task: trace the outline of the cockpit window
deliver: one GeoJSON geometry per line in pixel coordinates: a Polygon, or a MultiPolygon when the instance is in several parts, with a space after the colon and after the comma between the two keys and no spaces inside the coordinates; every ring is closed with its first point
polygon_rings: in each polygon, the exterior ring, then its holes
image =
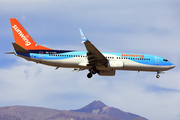
{"type": "Polygon", "coordinates": [[[167,59],[163,59],[163,61],[168,62],[168,60],[167,59]]]}

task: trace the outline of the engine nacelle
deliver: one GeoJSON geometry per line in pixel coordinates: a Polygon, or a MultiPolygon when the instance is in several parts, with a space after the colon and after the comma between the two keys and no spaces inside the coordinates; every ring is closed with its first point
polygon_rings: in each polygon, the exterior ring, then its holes
{"type": "Polygon", "coordinates": [[[121,61],[108,61],[108,68],[123,68],[123,62],[121,61]]]}
{"type": "Polygon", "coordinates": [[[115,74],[115,70],[100,70],[98,73],[99,75],[104,76],[114,76],[115,74]]]}

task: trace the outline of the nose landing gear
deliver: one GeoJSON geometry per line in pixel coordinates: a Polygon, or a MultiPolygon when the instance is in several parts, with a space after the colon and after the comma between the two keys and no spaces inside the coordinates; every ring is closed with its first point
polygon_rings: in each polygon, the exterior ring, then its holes
{"type": "Polygon", "coordinates": [[[157,73],[156,78],[160,78],[160,75],[158,74],[163,73],[165,72],[161,72],[157,71],[157,73]]]}
{"type": "Polygon", "coordinates": [[[157,73],[156,78],[160,78],[160,75],[158,74],[157,73]]]}

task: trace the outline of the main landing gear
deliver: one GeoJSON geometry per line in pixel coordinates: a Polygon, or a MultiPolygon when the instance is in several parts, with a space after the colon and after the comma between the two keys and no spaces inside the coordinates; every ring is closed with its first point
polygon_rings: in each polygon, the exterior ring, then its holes
{"type": "Polygon", "coordinates": [[[94,68],[89,69],[89,73],[87,75],[88,78],[91,78],[93,75],[94,74],[98,73],[98,69],[97,71],[96,67],[92,67],[94,68]]]}
{"type": "Polygon", "coordinates": [[[87,76],[89,78],[93,77],[92,76],[92,73],[88,73],[87,76]]]}

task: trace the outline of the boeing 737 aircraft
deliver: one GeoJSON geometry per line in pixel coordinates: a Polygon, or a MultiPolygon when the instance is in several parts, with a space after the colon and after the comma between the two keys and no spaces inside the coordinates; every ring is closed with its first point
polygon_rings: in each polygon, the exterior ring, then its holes
{"type": "Polygon", "coordinates": [[[161,76],[159,74],[171,69],[175,67],[176,66],[165,58],[153,55],[144,54],[128,53],[119,53],[101,52],[89,41],[81,29],[80,28],[80,33],[82,38],[82,42],[80,43],[84,43],[87,50],[87,51],[62,50],[54,50],[37,44],[31,37],[18,21],[16,18],[10,18],[11,25],[15,41],[15,43],[12,43],[14,48],[14,52],[10,52],[6,54],[14,54],[27,60],[42,64],[56,67],[57,70],[59,67],[72,68],[76,71],[87,70],[85,69],[90,70],[86,77],[90,78],[96,73],[102,76],[114,76],[116,71],[117,70],[121,70],[142,71],[146,71],[157,72],[156,78],[157,77],[158,78],[161,76]]]}

